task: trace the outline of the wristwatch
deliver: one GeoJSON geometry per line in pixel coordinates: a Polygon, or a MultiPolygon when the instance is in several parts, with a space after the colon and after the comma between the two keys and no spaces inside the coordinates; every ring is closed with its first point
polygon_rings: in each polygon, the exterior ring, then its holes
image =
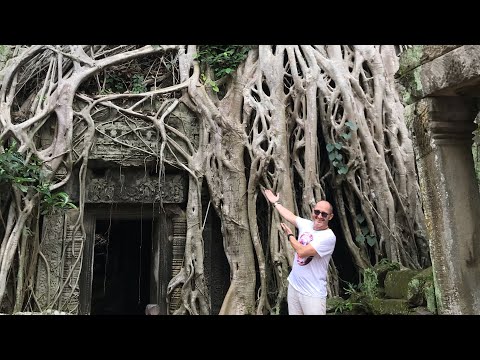
{"type": "Polygon", "coordinates": [[[275,207],[279,204],[281,204],[277,201],[273,203],[274,208],[275,207]]]}
{"type": "Polygon", "coordinates": [[[295,237],[295,235],[291,233],[292,234],[288,234],[287,237],[288,241],[290,237],[291,236],[295,237]]]}

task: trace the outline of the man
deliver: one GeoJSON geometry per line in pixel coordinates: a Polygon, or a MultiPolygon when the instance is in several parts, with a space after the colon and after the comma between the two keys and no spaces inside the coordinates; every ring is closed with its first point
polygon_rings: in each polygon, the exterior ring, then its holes
{"type": "Polygon", "coordinates": [[[282,228],[295,252],[292,269],[288,277],[289,285],[287,298],[289,315],[326,315],[327,280],[328,265],[335,246],[336,236],[327,224],[333,217],[333,206],[327,201],[321,201],[317,202],[312,212],[312,220],[305,219],[295,215],[279,202],[279,194],[274,195],[272,191],[267,189],[264,194],[268,200],[275,208],[283,218],[298,228],[299,232],[298,242],[293,233],[285,223],[281,223],[282,228]]]}

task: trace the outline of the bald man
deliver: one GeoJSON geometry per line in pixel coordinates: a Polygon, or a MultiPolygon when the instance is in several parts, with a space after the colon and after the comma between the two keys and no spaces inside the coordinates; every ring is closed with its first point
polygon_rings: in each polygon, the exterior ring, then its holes
{"type": "Polygon", "coordinates": [[[288,277],[289,285],[287,298],[289,315],[326,315],[327,279],[328,265],[336,243],[336,236],[329,227],[329,222],[333,217],[333,208],[329,201],[318,201],[312,211],[311,220],[299,217],[283,206],[279,201],[279,194],[275,195],[271,190],[267,189],[264,194],[268,200],[285,220],[298,228],[298,241],[295,235],[285,223],[280,224],[295,252],[292,269],[288,277]]]}

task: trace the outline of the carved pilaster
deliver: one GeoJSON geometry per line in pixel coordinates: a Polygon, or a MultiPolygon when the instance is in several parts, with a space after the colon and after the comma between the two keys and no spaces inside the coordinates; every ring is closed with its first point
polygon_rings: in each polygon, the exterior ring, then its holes
{"type": "Polygon", "coordinates": [[[418,155],[417,162],[419,171],[420,187],[430,245],[432,263],[434,270],[437,303],[440,314],[480,314],[480,229],[478,219],[480,215],[480,198],[473,165],[471,146],[475,126],[473,121],[477,113],[475,102],[466,97],[439,97],[423,99],[416,104],[416,116],[413,121],[415,149],[418,155]]]}
{"type": "Polygon", "coordinates": [[[78,210],[69,210],[64,213],[44,216],[42,241],[40,245],[41,256],[38,265],[35,295],[41,310],[52,309],[60,310],[70,313],[77,313],[79,294],[79,279],[82,262],[83,250],[83,238],[81,232],[76,232],[73,239],[73,227],[78,216],[78,210]]]}
{"type": "Polygon", "coordinates": [[[430,125],[431,137],[435,145],[448,145],[471,146],[473,137],[472,133],[476,127],[473,121],[477,112],[475,101],[469,98],[463,97],[439,97],[435,98],[431,98],[431,101],[426,100],[430,105],[430,125]]]}
{"type": "Polygon", "coordinates": [[[41,255],[38,262],[38,266],[35,295],[39,306],[42,311],[52,307],[52,302],[56,293],[59,289],[61,283],[62,265],[62,254],[64,226],[64,218],[63,214],[57,214],[44,216],[43,220],[42,239],[40,246],[41,255]]]}
{"type": "Polygon", "coordinates": [[[416,103],[413,115],[412,125],[415,148],[419,158],[425,156],[431,152],[436,145],[471,145],[473,137],[472,133],[475,129],[475,125],[472,120],[472,116],[475,117],[476,109],[475,102],[471,99],[460,97],[441,97],[433,98],[425,98],[416,103]]]}
{"type": "Polygon", "coordinates": [[[79,306],[80,286],[79,287],[81,269],[84,252],[85,242],[85,238],[80,229],[75,230],[75,224],[78,217],[78,210],[68,210],[65,215],[65,227],[64,254],[64,258],[62,272],[62,282],[64,285],[60,299],[59,308],[63,311],[70,313],[77,314],[79,310],[79,306]]]}
{"type": "MultiPolygon", "coordinates": [[[[173,235],[172,250],[172,278],[179,273],[183,265],[184,259],[185,248],[186,240],[186,218],[183,216],[179,216],[172,218],[173,235]]],[[[169,313],[172,314],[179,307],[181,300],[181,287],[178,287],[173,290],[170,300],[169,313]]]]}

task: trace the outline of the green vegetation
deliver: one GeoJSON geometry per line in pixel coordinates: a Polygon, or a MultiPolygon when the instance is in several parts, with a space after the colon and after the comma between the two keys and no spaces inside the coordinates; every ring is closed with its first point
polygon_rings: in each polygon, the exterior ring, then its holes
{"type": "Polygon", "coordinates": [[[365,222],[365,218],[362,214],[358,214],[356,217],[356,221],[360,224],[361,228],[361,233],[357,235],[356,235],[355,239],[357,243],[362,244],[366,241],[369,246],[373,247],[377,242],[376,236],[375,234],[371,234],[366,223],[363,222],[365,222]]]}
{"type": "Polygon", "coordinates": [[[373,268],[366,268],[363,272],[363,281],[360,285],[360,289],[363,293],[368,299],[372,299],[376,297],[378,293],[378,279],[377,274],[373,268]]]}
{"type": "Polygon", "coordinates": [[[59,209],[70,208],[77,208],[71,201],[67,193],[63,192],[51,193],[50,188],[51,183],[46,180],[41,170],[41,161],[33,156],[27,161],[23,154],[19,153],[16,148],[17,144],[14,140],[12,144],[5,152],[0,154],[0,184],[7,184],[17,188],[23,193],[27,193],[31,191],[37,192],[41,199],[41,204],[42,214],[47,214],[52,213],[59,209]]]}
{"type": "MultiPolygon", "coordinates": [[[[329,154],[329,159],[334,167],[337,168],[337,173],[341,175],[348,173],[348,166],[344,162],[344,157],[340,150],[346,146],[341,142],[333,142],[335,143],[330,143],[325,146],[329,154]]],[[[352,137],[352,131],[356,131],[358,127],[354,122],[348,120],[345,124],[348,128],[346,132],[340,134],[343,139],[348,140],[352,137]]]]}
{"type": "Polygon", "coordinates": [[[349,300],[346,300],[339,297],[335,297],[328,300],[328,307],[332,309],[335,314],[340,313],[352,313],[354,310],[355,306],[361,305],[361,303],[355,303],[349,300]]]}
{"type": "MultiPolygon", "coordinates": [[[[246,59],[248,52],[252,49],[252,45],[200,45],[198,51],[195,57],[200,63],[201,65],[206,66],[213,71],[214,78],[217,80],[234,72],[241,63],[246,59]]],[[[202,73],[201,78],[204,83],[212,88],[213,91],[218,92],[219,90],[217,83],[202,73]]]]}
{"type": "Polygon", "coordinates": [[[144,83],[144,76],[140,74],[134,74],[130,76],[130,74],[126,73],[118,75],[112,72],[106,75],[104,85],[100,91],[100,94],[103,95],[117,93],[124,93],[128,91],[131,93],[143,93],[148,90],[144,83]]]}

